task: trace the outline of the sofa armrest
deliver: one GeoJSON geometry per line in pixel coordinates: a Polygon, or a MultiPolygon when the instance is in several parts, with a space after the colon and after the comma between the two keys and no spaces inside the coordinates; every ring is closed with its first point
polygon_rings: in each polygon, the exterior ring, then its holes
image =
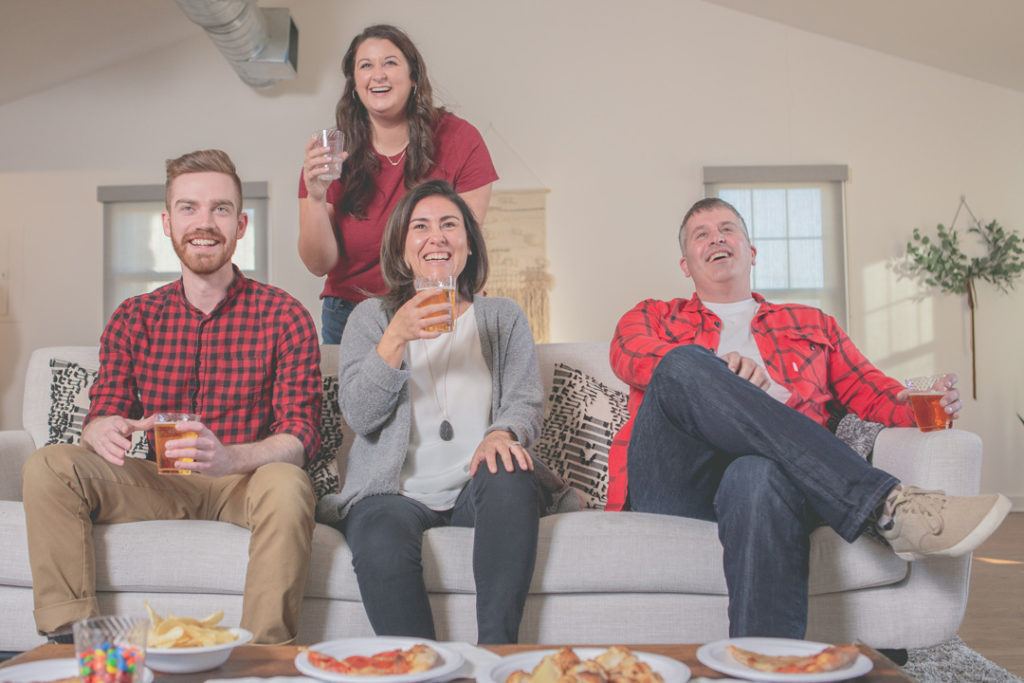
{"type": "Polygon", "coordinates": [[[28,457],[36,450],[34,442],[28,432],[21,430],[5,430],[0,432],[0,500],[20,501],[22,497],[21,486],[21,470],[28,457]]]}
{"type": "Polygon", "coordinates": [[[900,479],[902,483],[928,489],[941,489],[952,495],[976,495],[980,488],[982,445],[980,437],[970,432],[955,429],[930,432],[921,432],[915,428],[890,428],[880,431],[875,444],[873,461],[875,466],[900,479]]]}

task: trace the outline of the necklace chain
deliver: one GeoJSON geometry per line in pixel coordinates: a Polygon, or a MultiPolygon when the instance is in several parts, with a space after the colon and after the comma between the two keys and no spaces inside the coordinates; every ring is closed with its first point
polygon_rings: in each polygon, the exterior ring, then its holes
{"type": "Polygon", "coordinates": [[[424,352],[432,385],[432,393],[442,417],[442,422],[440,428],[440,435],[443,440],[448,441],[453,437],[453,430],[447,412],[448,401],[447,396],[447,379],[450,363],[453,341],[456,332],[457,318],[452,320],[452,329],[448,334],[447,352],[444,373],[442,379],[442,389],[443,403],[438,397],[437,386],[429,356],[429,350],[424,343],[424,352]]]}
{"type": "Polygon", "coordinates": [[[408,148],[408,142],[404,148],[401,151],[396,160],[392,160],[390,156],[382,154],[391,166],[397,166],[401,163],[405,156],[408,148]]]}

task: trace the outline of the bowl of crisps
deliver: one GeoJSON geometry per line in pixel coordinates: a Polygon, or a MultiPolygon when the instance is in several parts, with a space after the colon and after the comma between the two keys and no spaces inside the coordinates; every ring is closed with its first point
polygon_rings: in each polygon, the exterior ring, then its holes
{"type": "Polygon", "coordinates": [[[223,612],[218,611],[202,619],[175,616],[170,614],[166,617],[159,616],[147,603],[146,607],[151,621],[147,639],[146,666],[157,672],[174,674],[206,671],[221,666],[229,657],[233,648],[251,641],[253,636],[251,632],[240,628],[229,628],[218,625],[223,618],[223,612]]]}

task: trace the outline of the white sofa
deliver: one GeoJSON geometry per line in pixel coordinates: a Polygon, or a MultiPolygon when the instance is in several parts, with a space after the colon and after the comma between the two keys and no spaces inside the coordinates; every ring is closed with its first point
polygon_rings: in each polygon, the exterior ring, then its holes
{"type": "MultiPolygon", "coordinates": [[[[659,515],[587,511],[543,518],[537,563],[520,633],[521,642],[621,642],[644,643],[702,642],[727,636],[727,597],[715,524],[659,515]]],[[[944,641],[956,633],[966,605],[970,558],[904,563],[874,539],[862,538],[850,546],[825,527],[812,534],[809,638],[827,641],[860,640],[879,648],[920,647],[944,641]]],[[[223,608],[228,624],[239,620],[249,533],[225,522],[157,521],[95,527],[98,600],[106,612],[141,612],[144,599],[160,610],[199,615],[223,608]]],[[[0,431],[0,650],[23,650],[41,643],[32,619],[33,604],[21,497],[20,466],[47,438],[51,357],[98,366],[96,347],[41,348],[32,355],[26,380],[22,430],[0,431]]],[[[874,462],[903,480],[957,494],[972,494],[980,488],[981,444],[977,435],[955,430],[923,434],[911,429],[886,429],[876,443],[874,462]]],[[[351,566],[351,554],[340,532],[318,524],[299,636],[300,642],[371,634],[351,566]]],[[[476,640],[470,529],[442,528],[427,532],[424,547],[425,572],[440,639],[476,640]]],[[[540,346],[541,370],[550,389],[554,363],[561,362],[580,369],[616,388],[626,389],[610,372],[605,344],[552,344],[540,346]]],[[[324,347],[324,373],[337,371],[336,347],[324,347]]]]}

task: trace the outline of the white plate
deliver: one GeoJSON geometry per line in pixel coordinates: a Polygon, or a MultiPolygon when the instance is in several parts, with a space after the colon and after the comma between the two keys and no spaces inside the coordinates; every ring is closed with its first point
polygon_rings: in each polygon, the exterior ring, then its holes
{"type": "Polygon", "coordinates": [[[463,655],[450,648],[432,640],[402,637],[376,637],[372,638],[352,638],[327,641],[310,646],[308,650],[313,650],[338,659],[342,659],[354,655],[370,656],[382,652],[395,649],[406,649],[421,643],[430,646],[439,654],[440,662],[428,671],[398,675],[384,676],[349,675],[330,672],[319,668],[309,662],[307,651],[299,652],[294,661],[296,668],[305,675],[325,681],[340,683],[417,683],[441,678],[457,670],[462,666],[464,659],[463,655]]]}
{"type": "Polygon", "coordinates": [[[147,648],[146,664],[156,671],[164,673],[192,673],[211,670],[220,666],[226,662],[234,648],[252,641],[253,634],[245,629],[237,628],[227,629],[238,637],[233,641],[217,645],[201,647],[177,648],[147,648]]]}
{"type": "Polygon", "coordinates": [[[721,673],[753,681],[782,681],[794,683],[824,683],[851,679],[869,672],[873,667],[871,660],[861,653],[851,666],[830,672],[791,674],[763,672],[748,667],[734,660],[727,652],[726,646],[731,644],[744,649],[767,655],[793,655],[802,656],[813,655],[830,646],[829,644],[810,641],[779,638],[747,637],[721,640],[704,645],[697,650],[697,658],[701,663],[721,673]]]}
{"type": "MultiPolygon", "coordinates": [[[[77,659],[72,658],[62,658],[36,661],[0,669],[0,680],[4,683],[30,683],[34,681],[50,681],[59,679],[76,677],[78,673],[77,659]]],[[[143,672],[142,683],[152,683],[154,679],[153,671],[146,667],[143,672]]]]}
{"type": "MultiPolygon", "coordinates": [[[[556,653],[558,649],[546,649],[519,653],[505,657],[489,671],[487,680],[493,683],[504,683],[513,672],[520,670],[531,672],[545,656],[556,653]]],[[[669,657],[637,650],[633,650],[639,659],[647,664],[664,679],[665,683],[684,683],[690,679],[691,673],[689,668],[683,663],[669,657]]],[[[574,647],[573,650],[581,660],[591,659],[605,652],[608,648],[596,648],[574,647]]]]}

